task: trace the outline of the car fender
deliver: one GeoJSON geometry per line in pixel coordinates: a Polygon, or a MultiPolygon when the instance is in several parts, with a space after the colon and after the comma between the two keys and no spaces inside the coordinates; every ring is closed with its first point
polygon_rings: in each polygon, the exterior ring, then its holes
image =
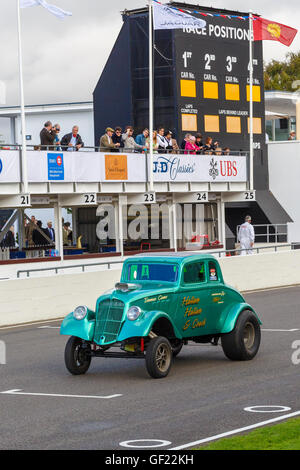
{"type": "Polygon", "coordinates": [[[171,324],[173,328],[176,338],[182,339],[182,336],[172,320],[165,312],[159,311],[147,311],[142,314],[137,320],[133,321],[126,319],[118,336],[118,341],[123,341],[131,337],[147,337],[152,329],[155,322],[161,318],[166,318],[171,324]]]}
{"type": "Polygon", "coordinates": [[[228,312],[220,332],[222,334],[231,332],[235,327],[236,323],[237,320],[240,314],[245,310],[249,310],[253,312],[257,318],[259,322],[259,324],[263,324],[262,323],[255,311],[249,304],[245,303],[238,303],[240,304],[235,304],[230,308],[229,312],[228,312]]]}
{"type": "Polygon", "coordinates": [[[95,320],[88,314],[83,320],[78,320],[74,317],[72,312],[63,320],[60,330],[60,334],[62,335],[75,336],[88,341],[92,341],[94,337],[95,324],[95,320]]]}

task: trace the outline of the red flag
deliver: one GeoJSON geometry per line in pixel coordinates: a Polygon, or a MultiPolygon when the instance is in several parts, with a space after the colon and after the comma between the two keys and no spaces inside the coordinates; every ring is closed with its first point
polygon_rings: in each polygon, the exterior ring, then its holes
{"type": "Polygon", "coordinates": [[[282,43],[287,46],[290,46],[294,39],[298,31],[298,30],[282,24],[262,18],[254,17],[253,26],[254,37],[254,41],[259,40],[271,40],[278,41],[282,43]]]}

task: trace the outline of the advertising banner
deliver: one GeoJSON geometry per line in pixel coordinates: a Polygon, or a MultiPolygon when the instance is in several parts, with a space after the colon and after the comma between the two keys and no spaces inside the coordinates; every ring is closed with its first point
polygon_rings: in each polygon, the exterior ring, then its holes
{"type": "MultiPolygon", "coordinates": [[[[146,173],[146,163],[144,154],[121,154],[93,152],[51,152],[27,151],[28,169],[28,183],[56,182],[60,183],[69,182],[118,182],[122,181],[132,183],[145,182],[147,178],[146,173]]],[[[155,182],[247,182],[247,158],[243,156],[184,155],[168,154],[153,154],[153,174],[155,182]]],[[[20,170],[19,153],[15,151],[0,151],[0,182],[20,182],[20,170]]],[[[148,175],[150,175],[150,159],[148,155],[148,175]]]]}
{"type": "Polygon", "coordinates": [[[17,151],[0,151],[0,182],[11,183],[16,183],[20,182],[20,173],[19,152],[17,151]]]}

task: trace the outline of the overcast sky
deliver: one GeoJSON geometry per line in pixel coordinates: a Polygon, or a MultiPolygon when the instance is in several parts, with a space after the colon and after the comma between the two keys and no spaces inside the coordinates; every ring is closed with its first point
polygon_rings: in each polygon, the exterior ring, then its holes
{"type": "MultiPolygon", "coordinates": [[[[49,0],[47,1],[72,12],[73,16],[61,21],[39,6],[21,10],[25,93],[25,104],[55,103],[92,100],[92,93],[120,29],[122,25],[121,10],[138,8],[145,6],[147,0],[111,0],[107,2],[100,0],[49,0]]],[[[0,80],[6,82],[7,94],[6,105],[19,105],[16,6],[16,0],[0,0],[1,13],[0,22],[0,47],[1,67],[0,80]]],[[[266,18],[300,29],[300,0],[283,1],[279,0],[226,0],[211,0],[200,4],[209,6],[240,10],[246,11],[250,9],[266,18]]],[[[300,51],[300,32],[290,48],[273,41],[264,41],[264,57],[267,62],[273,58],[282,59],[288,51],[300,51]]]]}

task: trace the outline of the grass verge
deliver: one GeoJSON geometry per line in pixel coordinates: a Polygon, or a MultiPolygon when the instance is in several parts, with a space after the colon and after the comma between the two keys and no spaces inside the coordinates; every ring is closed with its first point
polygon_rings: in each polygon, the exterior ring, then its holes
{"type": "Polygon", "coordinates": [[[300,418],[290,419],[289,421],[255,430],[247,434],[221,439],[208,445],[195,448],[195,450],[300,450],[300,418]]]}

